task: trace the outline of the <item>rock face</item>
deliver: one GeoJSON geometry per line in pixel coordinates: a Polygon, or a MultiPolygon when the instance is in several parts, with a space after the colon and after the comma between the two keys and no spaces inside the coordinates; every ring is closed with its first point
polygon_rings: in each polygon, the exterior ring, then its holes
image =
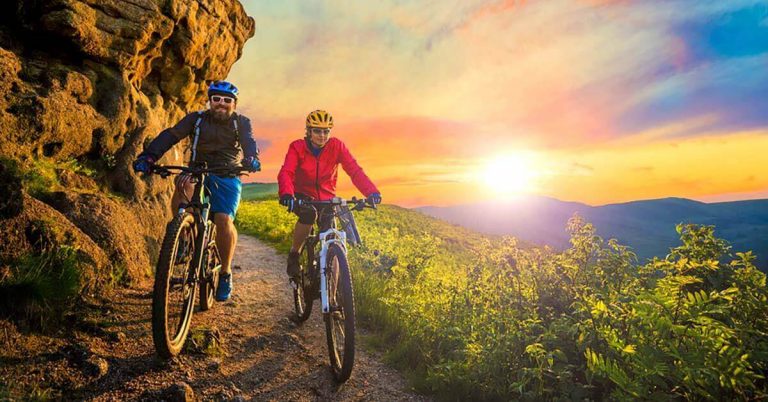
{"type": "MultiPolygon", "coordinates": [[[[0,157],[22,161],[41,158],[54,161],[75,160],[98,167],[95,181],[68,171],[58,172],[65,189],[41,199],[59,211],[93,243],[97,244],[114,264],[124,265],[131,279],[137,279],[149,273],[151,253],[155,253],[168,216],[169,180],[139,178],[130,170],[130,163],[141,150],[146,141],[190,112],[204,107],[206,87],[210,81],[225,78],[234,62],[241,56],[243,44],[254,34],[254,23],[237,0],[6,0],[0,4],[0,157]]],[[[17,209],[27,195],[14,195],[19,202],[5,201],[9,206],[0,218],[0,226],[8,224],[23,212],[17,209]]],[[[167,154],[166,162],[180,162],[184,148],[181,143],[167,154]]]]}

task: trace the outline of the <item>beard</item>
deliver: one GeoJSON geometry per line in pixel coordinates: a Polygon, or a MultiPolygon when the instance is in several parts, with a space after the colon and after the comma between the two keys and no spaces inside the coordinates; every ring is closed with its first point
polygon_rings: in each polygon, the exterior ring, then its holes
{"type": "Polygon", "coordinates": [[[222,107],[218,107],[214,109],[212,109],[213,114],[213,118],[218,121],[225,121],[229,119],[232,115],[233,111],[227,109],[222,107]]]}

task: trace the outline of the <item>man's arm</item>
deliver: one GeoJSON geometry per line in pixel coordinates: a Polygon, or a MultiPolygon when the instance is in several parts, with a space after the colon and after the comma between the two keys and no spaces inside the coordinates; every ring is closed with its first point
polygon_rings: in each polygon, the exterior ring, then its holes
{"type": "Polygon", "coordinates": [[[239,141],[243,151],[243,156],[245,160],[251,157],[258,160],[258,149],[252,130],[251,120],[246,117],[238,114],[238,121],[239,141]]]}
{"type": "Polygon", "coordinates": [[[184,138],[190,135],[193,131],[195,123],[198,118],[198,113],[191,113],[186,116],[174,126],[163,130],[148,146],[141,155],[146,155],[150,156],[155,160],[157,160],[174,145],[184,138]]]}
{"type": "Polygon", "coordinates": [[[351,154],[351,153],[343,142],[339,141],[340,148],[338,157],[344,171],[349,175],[353,183],[362,194],[367,197],[375,193],[380,193],[379,191],[373,183],[367,176],[351,154]]]}
{"type": "Polygon", "coordinates": [[[278,174],[278,180],[279,194],[280,196],[287,195],[294,195],[295,191],[294,184],[294,179],[299,157],[297,152],[293,146],[290,144],[283,164],[278,174]]]}

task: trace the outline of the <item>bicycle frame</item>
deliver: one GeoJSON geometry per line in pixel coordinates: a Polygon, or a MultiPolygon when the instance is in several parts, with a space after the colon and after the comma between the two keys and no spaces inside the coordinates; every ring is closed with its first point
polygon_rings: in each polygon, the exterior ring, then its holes
{"type": "Polygon", "coordinates": [[[200,212],[199,215],[200,219],[195,222],[197,231],[197,235],[195,239],[195,252],[193,256],[193,264],[190,266],[191,274],[188,280],[193,284],[199,280],[198,276],[202,271],[203,255],[209,241],[210,232],[212,223],[208,218],[210,213],[210,205],[209,200],[204,191],[204,182],[207,178],[207,174],[202,174],[195,184],[191,202],[187,204],[183,203],[179,205],[178,215],[184,214],[187,208],[198,208],[200,212]]]}

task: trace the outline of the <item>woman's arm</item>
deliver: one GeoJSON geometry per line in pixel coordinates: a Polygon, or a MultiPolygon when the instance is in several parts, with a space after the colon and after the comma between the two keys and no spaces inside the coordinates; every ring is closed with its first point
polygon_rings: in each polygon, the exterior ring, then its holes
{"type": "Polygon", "coordinates": [[[278,192],[280,196],[285,195],[294,195],[295,192],[294,183],[295,174],[298,163],[299,155],[293,144],[290,144],[284,162],[278,174],[278,184],[279,190],[278,192]]]}
{"type": "Polygon", "coordinates": [[[339,141],[339,149],[338,160],[341,164],[343,169],[350,177],[353,183],[362,194],[367,197],[374,193],[380,193],[372,181],[368,177],[352,155],[349,150],[343,142],[339,141]]]}

